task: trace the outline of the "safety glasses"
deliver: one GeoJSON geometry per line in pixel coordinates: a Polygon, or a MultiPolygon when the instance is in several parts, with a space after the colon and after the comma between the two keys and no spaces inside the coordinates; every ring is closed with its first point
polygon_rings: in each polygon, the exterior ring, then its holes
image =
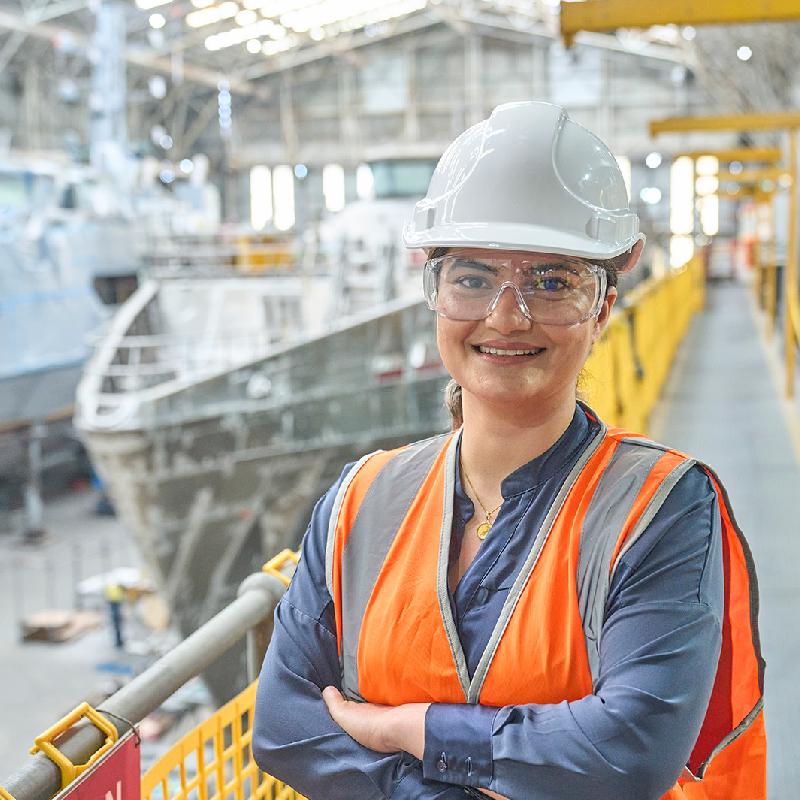
{"type": "Polygon", "coordinates": [[[567,326],[576,325],[598,315],[606,292],[608,278],[604,269],[579,259],[562,256],[553,256],[527,261],[516,259],[485,257],[468,257],[463,255],[449,254],[427,261],[424,270],[424,291],[428,307],[439,315],[453,320],[470,321],[484,319],[494,311],[504,291],[509,290],[513,292],[520,310],[527,319],[541,324],[567,326]]]}

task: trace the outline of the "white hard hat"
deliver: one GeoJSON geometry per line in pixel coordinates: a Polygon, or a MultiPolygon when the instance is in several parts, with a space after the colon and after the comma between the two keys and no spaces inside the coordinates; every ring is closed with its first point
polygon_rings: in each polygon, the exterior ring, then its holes
{"type": "Polygon", "coordinates": [[[594,259],[607,259],[628,251],[645,236],[639,232],[638,216],[629,208],[626,186],[617,161],[605,144],[587,129],[571,120],[564,109],[545,102],[517,102],[497,106],[489,118],[464,131],[444,152],[431,179],[426,197],[418,202],[402,236],[408,248],[462,246],[548,252],[594,259]]]}

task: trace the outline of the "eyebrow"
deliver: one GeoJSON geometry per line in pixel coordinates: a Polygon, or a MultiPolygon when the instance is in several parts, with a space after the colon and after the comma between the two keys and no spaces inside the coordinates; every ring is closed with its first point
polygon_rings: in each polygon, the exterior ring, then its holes
{"type": "Polygon", "coordinates": [[[455,262],[454,266],[463,267],[468,267],[482,270],[490,272],[493,274],[497,274],[498,270],[497,268],[480,261],[457,256],[451,256],[455,262]]]}

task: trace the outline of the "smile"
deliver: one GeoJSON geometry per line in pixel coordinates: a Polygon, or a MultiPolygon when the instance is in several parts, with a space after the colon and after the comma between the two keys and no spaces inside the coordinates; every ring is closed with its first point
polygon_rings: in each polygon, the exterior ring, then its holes
{"type": "Polygon", "coordinates": [[[531,356],[536,355],[544,350],[544,348],[522,349],[513,349],[490,347],[479,345],[475,346],[475,348],[479,352],[485,354],[503,356],[531,356]]]}

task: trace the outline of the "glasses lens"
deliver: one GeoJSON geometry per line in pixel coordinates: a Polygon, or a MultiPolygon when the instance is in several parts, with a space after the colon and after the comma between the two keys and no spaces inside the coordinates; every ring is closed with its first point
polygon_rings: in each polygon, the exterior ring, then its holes
{"type": "Polygon", "coordinates": [[[512,262],[506,259],[473,259],[457,256],[445,256],[428,263],[425,276],[425,293],[429,306],[443,316],[458,320],[477,320],[485,318],[490,312],[504,284],[513,283],[519,291],[533,320],[542,324],[571,325],[588,319],[595,311],[600,291],[600,282],[595,269],[582,261],[560,257],[548,262],[512,262]]]}

